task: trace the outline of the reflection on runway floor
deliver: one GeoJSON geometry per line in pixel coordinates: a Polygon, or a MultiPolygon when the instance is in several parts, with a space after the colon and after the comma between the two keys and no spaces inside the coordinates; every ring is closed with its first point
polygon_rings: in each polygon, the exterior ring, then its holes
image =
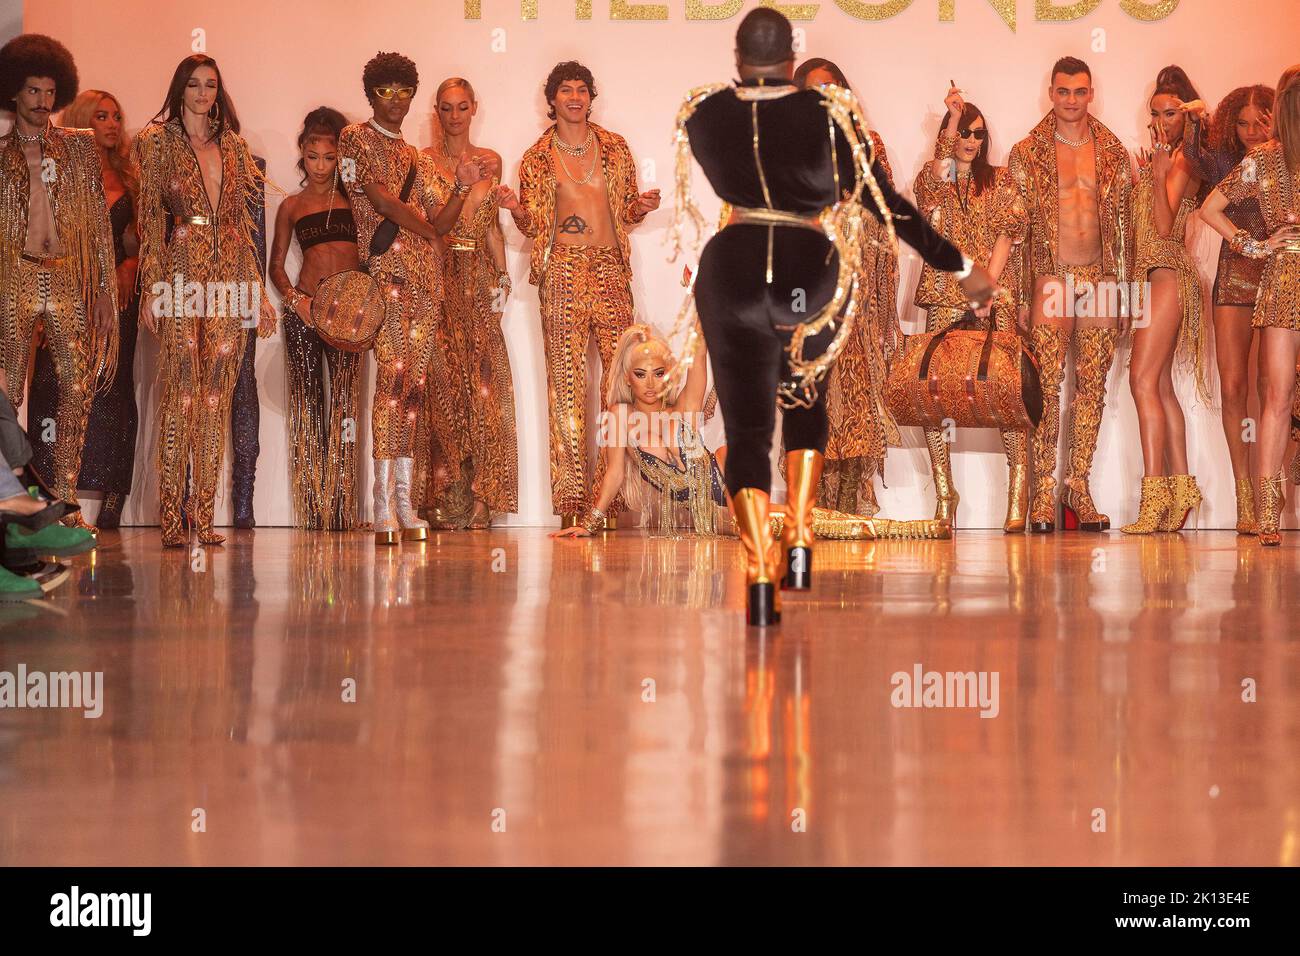
{"type": "Polygon", "coordinates": [[[434,535],[427,544],[377,550],[369,537],[270,529],[233,533],[228,546],[195,555],[161,551],[155,529],[127,529],[75,564],[72,580],[41,605],[0,606],[0,670],[104,672],[103,717],[52,709],[0,709],[0,864],[1300,864],[1300,537],[1271,552],[1225,531],[1142,538],[1073,534],[1040,538],[962,531],[954,541],[819,543],[813,593],[786,597],[784,623],[764,636],[743,626],[743,560],[736,540],[650,538],[624,531],[601,539],[553,542],[539,529],[434,535]],[[997,674],[997,716],[954,703],[952,681],[925,706],[897,706],[895,674],[997,674]]]}

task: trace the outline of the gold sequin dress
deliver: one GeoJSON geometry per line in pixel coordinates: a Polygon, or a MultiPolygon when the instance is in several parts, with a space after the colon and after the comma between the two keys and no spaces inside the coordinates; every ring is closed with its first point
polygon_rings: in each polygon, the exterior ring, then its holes
{"type": "MultiPolygon", "coordinates": [[[[1300,189],[1295,172],[1287,167],[1282,143],[1271,141],[1251,150],[1233,172],[1219,184],[1218,188],[1231,203],[1253,198],[1258,201],[1268,236],[1282,227],[1300,220],[1300,189]]],[[[1278,327],[1300,332],[1300,247],[1286,247],[1276,251],[1265,260],[1253,317],[1254,327],[1278,327]]]]}

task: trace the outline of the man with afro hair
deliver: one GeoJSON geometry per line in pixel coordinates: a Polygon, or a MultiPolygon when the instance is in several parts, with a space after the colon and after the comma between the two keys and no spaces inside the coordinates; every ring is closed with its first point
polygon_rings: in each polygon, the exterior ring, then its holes
{"type": "MultiPolygon", "coordinates": [[[[39,34],[22,34],[0,48],[0,103],[13,109],[17,117],[11,133],[0,140],[0,339],[4,346],[4,387],[16,407],[23,402],[30,349],[37,321],[41,320],[54,363],[58,385],[57,411],[52,432],[42,423],[33,423],[33,432],[53,442],[52,474],[41,476],[61,500],[74,503],[86,426],[96,383],[112,382],[117,358],[117,315],[114,249],[102,186],[100,163],[92,131],[61,128],[50,123],[51,115],[70,103],[78,91],[78,75],[70,52],[56,40],[39,34]]],[[[76,510],[65,521],[88,529],[76,510]]]]}

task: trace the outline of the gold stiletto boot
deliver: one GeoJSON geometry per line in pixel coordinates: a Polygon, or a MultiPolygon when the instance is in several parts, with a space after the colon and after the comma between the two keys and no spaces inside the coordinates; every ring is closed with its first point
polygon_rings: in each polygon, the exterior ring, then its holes
{"type": "Polygon", "coordinates": [[[1166,522],[1168,513],[1173,503],[1170,480],[1165,476],[1144,476],[1142,482],[1139,515],[1135,522],[1123,526],[1120,530],[1126,534],[1149,534],[1162,529],[1162,525],[1166,522]]]}
{"type": "Polygon", "coordinates": [[[1286,477],[1280,472],[1275,476],[1258,478],[1257,522],[1259,542],[1262,546],[1275,547],[1280,545],[1279,525],[1284,499],[1283,491],[1286,477]]]}
{"type": "Polygon", "coordinates": [[[1029,531],[1039,533],[1054,532],[1056,519],[1055,476],[1060,420],[1060,395],[1068,337],[1065,331],[1052,325],[1039,325],[1032,328],[1030,335],[1031,349],[1039,365],[1043,399],[1042,419],[1031,437],[1033,493],[1029,514],[1029,531]]]}
{"type": "Polygon", "coordinates": [[[949,444],[945,441],[943,429],[927,428],[924,432],[929,451],[936,496],[935,520],[944,521],[954,528],[959,497],[953,484],[949,444]]]}
{"type": "Polygon", "coordinates": [[[1190,475],[1174,475],[1168,477],[1172,500],[1166,518],[1160,529],[1162,531],[1176,532],[1182,530],[1191,511],[1202,503],[1202,496],[1194,477],[1190,475]]]}
{"type": "Polygon", "coordinates": [[[1237,519],[1236,530],[1239,535],[1255,535],[1257,531],[1255,507],[1255,495],[1253,483],[1250,479],[1239,479],[1235,481],[1236,489],[1237,519]]]}
{"type": "Polygon", "coordinates": [[[753,488],[742,488],[731,497],[731,508],[738,534],[745,549],[747,558],[746,578],[747,592],[746,607],[748,624],[752,626],[764,626],[780,622],[779,590],[777,586],[778,571],[781,558],[781,549],[773,533],[770,518],[770,499],[768,494],[753,488]]]}
{"type": "Polygon", "coordinates": [[[1007,513],[1004,525],[1004,533],[1024,533],[1027,521],[1029,482],[1026,451],[1027,435],[1022,431],[1007,430],[1000,432],[1007,456],[1009,480],[1007,513]]]}
{"type": "Polygon", "coordinates": [[[786,453],[787,504],[786,509],[787,519],[782,530],[781,541],[781,566],[783,573],[781,587],[785,590],[807,590],[811,588],[812,545],[814,540],[813,521],[813,510],[824,459],[821,453],[811,449],[802,449],[786,453]]]}
{"type": "Polygon", "coordinates": [[[1090,328],[1076,330],[1074,337],[1076,381],[1076,390],[1072,406],[1068,475],[1065,480],[1062,498],[1064,527],[1069,530],[1073,524],[1083,531],[1102,532],[1110,529],[1109,517],[1097,510],[1088,486],[1088,478],[1095,453],[1105,400],[1106,380],[1112,364],[1119,333],[1117,329],[1090,328]]]}

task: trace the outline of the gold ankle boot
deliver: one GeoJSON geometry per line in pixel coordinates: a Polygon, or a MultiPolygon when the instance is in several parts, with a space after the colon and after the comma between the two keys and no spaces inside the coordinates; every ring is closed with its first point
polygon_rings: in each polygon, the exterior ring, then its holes
{"type": "Polygon", "coordinates": [[[1285,480],[1284,474],[1280,473],[1272,477],[1262,477],[1258,479],[1257,524],[1259,541],[1262,546],[1275,547],[1280,545],[1280,536],[1279,529],[1281,512],[1284,502],[1283,492],[1285,480]]]}
{"type": "Polygon", "coordinates": [[[1173,501],[1169,479],[1165,476],[1144,476],[1142,482],[1139,515],[1136,521],[1119,529],[1126,534],[1150,534],[1162,528],[1173,501]]]}
{"type": "Polygon", "coordinates": [[[945,522],[954,527],[958,504],[960,500],[953,483],[949,445],[945,438],[943,429],[927,428],[924,432],[928,447],[936,496],[935,520],[945,522]]]}
{"type": "Polygon", "coordinates": [[[1008,462],[1008,502],[1004,528],[1004,533],[1023,533],[1026,527],[1028,508],[1028,490],[1029,482],[1026,451],[1027,435],[1021,431],[1004,431],[1001,433],[1008,462]]]}
{"type": "Polygon", "coordinates": [[[774,536],[769,515],[770,501],[768,493],[752,488],[742,488],[731,496],[731,508],[736,527],[747,557],[746,579],[747,589],[746,608],[748,625],[763,626],[780,623],[778,573],[781,557],[781,548],[774,536]]]}
{"type": "Polygon", "coordinates": [[[1110,530],[1109,517],[1098,511],[1089,490],[1088,478],[1095,453],[1105,400],[1106,381],[1112,364],[1119,333],[1116,329],[1089,328],[1076,330],[1074,334],[1076,388],[1072,408],[1068,477],[1064,480],[1063,505],[1072,512],[1079,528],[1085,531],[1100,532],[1110,530]]]}
{"type": "Polygon", "coordinates": [[[1235,483],[1236,487],[1237,521],[1236,530],[1239,535],[1255,535],[1257,531],[1255,508],[1255,494],[1253,484],[1250,479],[1237,479],[1235,483]]]}
{"type": "Polygon", "coordinates": [[[1031,438],[1033,494],[1028,521],[1030,532],[1053,533],[1056,519],[1055,475],[1060,424],[1060,390],[1063,379],[1068,334],[1056,326],[1043,324],[1033,327],[1030,334],[1031,349],[1039,365],[1043,399],[1042,417],[1031,438]]]}
{"type": "Polygon", "coordinates": [[[788,452],[786,458],[787,499],[786,508],[787,519],[782,530],[781,539],[782,556],[781,561],[782,577],[781,588],[787,590],[807,590],[811,588],[812,543],[814,539],[813,514],[816,493],[824,461],[822,454],[812,449],[802,449],[788,452]]]}
{"type": "Polygon", "coordinates": [[[1166,518],[1160,529],[1162,531],[1176,532],[1182,530],[1191,511],[1202,503],[1202,496],[1194,477],[1190,475],[1172,475],[1169,479],[1172,500],[1166,518]]]}

